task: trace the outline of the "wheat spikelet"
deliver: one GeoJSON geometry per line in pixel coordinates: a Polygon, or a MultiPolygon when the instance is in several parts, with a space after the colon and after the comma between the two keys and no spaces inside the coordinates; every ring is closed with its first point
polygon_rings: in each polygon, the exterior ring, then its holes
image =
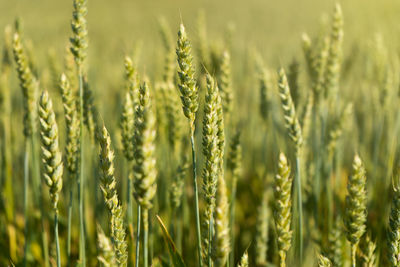
{"type": "Polygon", "coordinates": [[[326,257],[322,255],[319,255],[318,266],[321,267],[331,267],[332,265],[331,261],[326,257]]]}
{"type": "Polygon", "coordinates": [[[70,49],[74,57],[78,70],[81,70],[83,64],[86,58],[87,54],[88,41],[87,40],[87,23],[86,19],[87,11],[87,0],[73,0],[73,18],[71,24],[73,35],[70,39],[71,45],[70,49]]]}
{"type": "Polygon", "coordinates": [[[176,66],[175,65],[174,57],[174,53],[172,37],[170,29],[165,19],[161,18],[159,22],[160,27],[160,31],[163,43],[165,50],[165,58],[164,69],[163,78],[164,82],[168,83],[172,83],[173,81],[176,66]]]}
{"type": "Polygon", "coordinates": [[[290,228],[292,215],[291,208],[291,196],[292,178],[290,174],[290,167],[284,154],[282,152],[279,156],[278,173],[276,176],[275,181],[274,193],[275,199],[275,207],[274,216],[276,229],[278,248],[280,260],[280,266],[282,267],[286,266],[286,255],[291,246],[292,232],[290,228]]]}
{"type": "Polygon", "coordinates": [[[134,195],[136,199],[143,209],[149,209],[153,206],[151,202],[156,192],[156,179],[157,175],[155,153],[155,140],[156,136],[155,127],[155,118],[151,106],[149,94],[149,89],[146,83],[140,86],[139,95],[139,101],[135,116],[135,127],[134,140],[135,144],[134,163],[134,186],[135,190],[134,195]]]}
{"type": "Polygon", "coordinates": [[[328,237],[328,242],[327,246],[325,250],[325,255],[329,258],[333,265],[334,266],[342,266],[343,262],[343,253],[342,249],[343,245],[342,238],[342,230],[339,224],[339,220],[338,218],[335,222],[334,226],[332,228],[329,232],[328,237]]]}
{"type": "Polygon", "coordinates": [[[230,55],[228,51],[224,51],[222,55],[220,72],[218,77],[219,85],[219,90],[222,101],[223,106],[223,110],[226,115],[226,116],[231,114],[233,107],[233,97],[234,99],[233,93],[231,73],[231,62],[230,55]]]}
{"type": "Polygon", "coordinates": [[[97,236],[98,254],[97,258],[101,266],[107,267],[111,267],[116,265],[116,262],[114,250],[111,240],[106,236],[100,225],[97,225],[97,236]]]}
{"type": "Polygon", "coordinates": [[[332,96],[337,93],[338,83],[339,85],[340,68],[342,53],[341,48],[343,40],[343,18],[342,11],[340,6],[337,2],[334,12],[332,20],[332,27],[330,37],[329,49],[327,58],[324,85],[325,95],[332,96]]]}
{"type": "Polygon", "coordinates": [[[286,126],[290,137],[294,143],[296,149],[296,153],[299,154],[303,141],[302,132],[300,124],[297,117],[294,104],[291,97],[290,91],[285,73],[283,69],[280,69],[279,74],[278,72],[279,78],[279,84],[278,82],[280,92],[280,96],[282,104],[286,126]]]}
{"type": "Polygon", "coordinates": [[[351,104],[347,104],[343,111],[341,112],[340,116],[333,127],[333,128],[329,133],[328,149],[329,157],[331,158],[336,148],[338,139],[342,136],[344,126],[348,118],[351,116],[352,112],[352,104],[350,103],[351,104]]]}
{"type": "Polygon", "coordinates": [[[352,250],[352,254],[353,266],[355,265],[355,254],[358,242],[365,231],[366,213],[367,215],[366,206],[366,190],[365,186],[366,182],[366,175],[364,167],[362,162],[359,156],[355,155],[353,163],[353,174],[349,177],[347,186],[348,192],[346,199],[346,205],[345,220],[344,220],[346,228],[348,241],[351,243],[352,250]]]}
{"type": "Polygon", "coordinates": [[[172,206],[173,209],[176,210],[181,206],[182,197],[184,188],[184,179],[186,176],[189,169],[189,164],[188,160],[184,154],[173,178],[173,181],[171,185],[171,190],[170,194],[172,206]]]}
{"type": "Polygon", "coordinates": [[[195,115],[198,109],[198,90],[195,79],[195,72],[193,62],[193,58],[191,52],[191,46],[184,27],[181,23],[178,35],[177,47],[176,51],[179,68],[178,72],[180,81],[179,87],[181,94],[181,98],[184,115],[189,119],[191,128],[195,129],[194,128],[195,115]]]}
{"type": "Polygon", "coordinates": [[[238,267],[247,267],[249,266],[248,253],[247,251],[246,251],[241,258],[241,260],[239,264],[238,263],[238,267]]]}
{"type": "Polygon", "coordinates": [[[50,191],[51,202],[56,213],[58,213],[57,205],[59,197],[58,195],[62,188],[62,178],[63,170],[62,155],[59,148],[58,137],[58,127],[56,121],[52,103],[47,91],[44,91],[40,97],[38,113],[39,113],[40,127],[42,146],[42,159],[44,166],[44,179],[50,191]]]}
{"type": "Polygon", "coordinates": [[[104,125],[102,129],[98,134],[98,139],[101,149],[99,158],[100,162],[100,166],[102,173],[100,180],[101,187],[107,207],[111,215],[111,235],[118,266],[126,266],[127,262],[127,244],[125,238],[126,234],[123,219],[123,214],[121,205],[119,202],[116,187],[116,180],[114,174],[114,152],[111,147],[111,139],[104,125]]]}
{"type": "Polygon", "coordinates": [[[63,103],[66,126],[67,136],[65,152],[66,156],[67,168],[70,173],[76,173],[78,168],[77,164],[79,163],[79,140],[80,124],[78,115],[77,110],[77,100],[66,75],[62,73],[59,84],[62,94],[62,99],[63,103]]]}
{"type": "Polygon", "coordinates": [[[215,206],[215,198],[216,194],[218,177],[220,169],[220,153],[219,146],[220,144],[218,124],[218,116],[217,112],[218,106],[218,89],[212,77],[207,73],[207,92],[205,100],[203,123],[203,137],[202,141],[203,147],[203,153],[205,160],[203,171],[203,191],[205,203],[203,241],[203,260],[207,261],[209,254],[208,248],[209,248],[210,223],[212,223],[212,219],[215,206]]]}
{"type": "Polygon", "coordinates": [[[213,243],[213,259],[216,266],[225,266],[227,261],[230,250],[230,242],[229,219],[229,206],[227,192],[226,184],[223,175],[219,175],[218,183],[217,198],[217,204],[215,212],[215,233],[213,243]]]}
{"type": "Polygon", "coordinates": [[[17,71],[21,89],[23,93],[24,117],[24,135],[27,137],[31,136],[35,129],[35,123],[37,114],[36,109],[36,96],[38,88],[38,83],[29,66],[29,61],[25,50],[23,46],[20,34],[18,32],[14,34],[13,41],[13,47],[14,57],[16,64],[17,71]]]}
{"type": "MultiPolygon", "coordinates": [[[[312,88],[315,96],[317,100],[319,100],[322,95],[324,87],[325,79],[326,66],[328,54],[329,46],[329,39],[325,37],[322,41],[322,45],[320,49],[313,62],[313,67],[314,71],[313,72],[315,77],[312,83],[312,88]]],[[[318,101],[316,102],[319,103],[318,101]]]]}
{"type": "Polygon", "coordinates": [[[372,241],[370,235],[366,233],[360,242],[359,249],[359,262],[362,264],[359,266],[366,267],[377,267],[375,251],[376,249],[376,243],[372,241]]]}
{"type": "Polygon", "coordinates": [[[125,96],[125,100],[123,106],[123,110],[121,116],[121,120],[120,125],[121,129],[121,133],[122,149],[125,157],[128,161],[132,161],[134,157],[134,146],[133,142],[134,124],[134,108],[132,96],[130,92],[126,92],[125,96]]]}
{"type": "Polygon", "coordinates": [[[296,107],[301,97],[300,93],[299,82],[299,64],[296,59],[293,59],[288,68],[288,72],[287,76],[289,87],[291,91],[292,98],[295,105],[296,107]]]}
{"type": "Polygon", "coordinates": [[[91,141],[94,143],[96,136],[96,129],[98,129],[97,112],[97,110],[94,104],[93,93],[89,86],[89,84],[86,77],[84,75],[83,80],[83,121],[87,128],[91,141]]]}

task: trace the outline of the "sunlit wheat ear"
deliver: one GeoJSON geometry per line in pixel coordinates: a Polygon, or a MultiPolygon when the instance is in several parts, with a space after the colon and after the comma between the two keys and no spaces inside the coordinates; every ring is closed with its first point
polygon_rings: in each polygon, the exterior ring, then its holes
{"type": "Polygon", "coordinates": [[[321,254],[322,255],[319,255],[318,263],[318,267],[331,267],[332,265],[331,261],[326,257],[321,254]]]}
{"type": "Polygon", "coordinates": [[[104,127],[98,132],[98,136],[97,138],[100,144],[101,149],[99,158],[102,174],[100,178],[100,184],[106,204],[111,216],[111,235],[117,262],[119,266],[126,266],[127,262],[127,243],[125,239],[126,235],[126,230],[124,224],[124,217],[121,205],[118,198],[116,187],[116,180],[114,174],[114,152],[111,146],[111,139],[106,128],[104,127]]]}
{"type": "Polygon", "coordinates": [[[225,266],[227,261],[230,250],[230,242],[229,219],[229,206],[227,190],[226,186],[225,179],[221,174],[218,179],[217,202],[215,214],[215,233],[213,243],[213,259],[216,266],[225,266]]]}
{"type": "Polygon", "coordinates": [[[194,123],[197,110],[199,105],[198,100],[198,89],[196,84],[193,57],[191,53],[191,45],[189,41],[183,24],[181,24],[178,34],[177,48],[176,51],[179,68],[178,72],[179,76],[179,87],[181,94],[181,98],[184,115],[190,120],[190,124],[193,129],[194,123]]]}
{"type": "Polygon", "coordinates": [[[274,203],[275,208],[274,215],[276,230],[277,239],[280,262],[280,266],[282,267],[286,266],[286,257],[287,253],[291,246],[292,233],[291,226],[291,219],[292,215],[291,206],[292,206],[291,199],[292,178],[290,172],[290,167],[284,154],[282,153],[279,155],[278,172],[275,179],[274,194],[275,198],[274,203]]]}
{"type": "Polygon", "coordinates": [[[400,195],[399,178],[397,174],[396,176],[392,178],[393,186],[394,191],[391,206],[391,210],[389,220],[389,227],[387,236],[388,242],[388,250],[387,254],[389,261],[390,259],[391,266],[399,266],[400,262],[400,257],[399,259],[400,251],[400,195]]]}
{"type": "Polygon", "coordinates": [[[36,107],[36,98],[38,87],[38,83],[31,70],[29,66],[29,61],[26,52],[22,43],[21,37],[19,33],[15,33],[13,39],[13,45],[14,59],[15,59],[19,82],[23,93],[24,119],[23,118],[24,132],[25,137],[30,137],[35,130],[37,112],[36,107]]]}
{"type": "Polygon", "coordinates": [[[123,110],[121,116],[121,120],[120,125],[121,129],[121,133],[122,149],[125,157],[128,161],[132,161],[134,157],[134,146],[133,142],[134,124],[134,108],[132,96],[129,92],[125,92],[125,98],[123,106],[123,110]]]}
{"type": "Polygon", "coordinates": [[[302,132],[300,124],[298,120],[294,104],[292,100],[289,87],[285,73],[283,69],[280,69],[278,73],[279,77],[278,83],[283,112],[284,114],[285,124],[289,135],[292,141],[294,142],[297,154],[299,154],[300,150],[302,146],[303,142],[302,132]]]}
{"type": "Polygon", "coordinates": [[[231,62],[230,55],[228,51],[224,51],[222,55],[220,72],[218,78],[218,83],[220,94],[222,100],[223,110],[225,114],[225,117],[230,116],[233,108],[233,100],[234,96],[233,92],[231,72],[231,62]]]}
{"type": "Polygon", "coordinates": [[[347,234],[347,240],[351,243],[351,247],[353,266],[355,266],[355,255],[358,243],[362,235],[364,234],[366,226],[365,225],[367,212],[366,207],[366,172],[363,164],[359,156],[355,155],[353,163],[353,174],[349,177],[347,187],[348,192],[346,197],[345,212],[345,223],[347,234]]]}
{"type": "Polygon", "coordinates": [[[66,125],[66,133],[67,137],[65,151],[66,163],[68,171],[72,174],[76,172],[78,168],[79,158],[79,149],[80,123],[76,105],[77,101],[76,97],[65,74],[61,74],[60,87],[62,94],[62,99],[64,110],[64,114],[66,125]]]}
{"type": "Polygon", "coordinates": [[[58,195],[62,188],[62,180],[63,170],[62,155],[59,148],[58,135],[58,129],[51,99],[49,99],[48,91],[44,91],[40,97],[39,106],[39,111],[40,129],[42,145],[42,159],[44,167],[44,179],[50,191],[51,202],[56,213],[58,212],[57,204],[59,197],[58,195]]]}
{"type": "Polygon", "coordinates": [[[370,236],[369,234],[365,234],[361,240],[359,246],[359,261],[361,264],[361,266],[368,267],[375,267],[379,265],[377,265],[376,252],[376,243],[372,241],[370,236]]]}
{"type": "Polygon", "coordinates": [[[339,83],[339,79],[341,70],[342,47],[343,37],[343,16],[340,4],[337,2],[334,12],[332,20],[332,27],[330,35],[330,39],[329,50],[326,65],[325,77],[324,82],[324,88],[326,96],[334,96],[337,92],[338,87],[339,83]]]}
{"type": "Polygon", "coordinates": [[[99,262],[100,263],[104,266],[115,266],[116,262],[114,250],[111,240],[105,234],[100,225],[97,225],[97,238],[98,254],[97,258],[99,262]]]}
{"type": "Polygon", "coordinates": [[[134,161],[134,186],[135,190],[134,195],[136,199],[143,209],[150,209],[152,206],[152,199],[154,198],[156,191],[156,180],[157,174],[155,152],[155,140],[156,136],[155,125],[155,117],[151,106],[149,94],[149,88],[145,82],[144,84],[140,86],[138,101],[139,101],[135,116],[135,127],[134,140],[135,144],[134,161]]]}
{"type": "Polygon", "coordinates": [[[218,116],[217,112],[218,106],[218,90],[215,82],[211,76],[207,73],[207,91],[205,99],[203,123],[203,138],[202,142],[203,146],[203,153],[205,160],[203,171],[203,193],[205,202],[204,225],[203,238],[204,250],[203,255],[206,260],[208,257],[208,252],[210,228],[210,222],[211,224],[215,205],[215,199],[217,187],[218,176],[220,168],[220,156],[218,130],[218,116]]]}
{"type": "Polygon", "coordinates": [[[238,267],[248,267],[249,265],[248,252],[246,251],[241,258],[240,263],[239,262],[238,267]]]}
{"type": "Polygon", "coordinates": [[[138,95],[139,87],[139,79],[137,71],[131,58],[127,56],[128,57],[125,57],[124,65],[125,69],[126,91],[128,91],[132,96],[132,100],[133,98],[134,105],[136,105],[138,95]]]}
{"type": "Polygon", "coordinates": [[[87,0],[73,0],[73,18],[71,24],[73,35],[70,39],[71,45],[71,51],[74,56],[77,67],[81,69],[87,55],[87,49],[88,45],[87,36],[87,23],[86,19],[87,11],[87,0]]]}

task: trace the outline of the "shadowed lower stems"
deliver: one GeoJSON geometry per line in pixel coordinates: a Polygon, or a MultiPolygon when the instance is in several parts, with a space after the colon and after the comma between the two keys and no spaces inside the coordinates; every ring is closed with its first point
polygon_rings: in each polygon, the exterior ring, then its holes
{"type": "Polygon", "coordinates": [[[72,187],[70,188],[69,197],[68,213],[68,217],[67,234],[67,266],[70,267],[71,265],[71,232],[72,214],[72,210],[73,194],[72,187]]]}
{"type": "Polygon", "coordinates": [[[194,139],[194,122],[191,122],[190,133],[191,146],[192,152],[193,176],[194,190],[195,202],[196,222],[197,241],[198,253],[198,262],[200,267],[202,267],[202,258],[201,253],[202,249],[201,244],[201,238],[200,221],[199,208],[198,189],[197,185],[196,164],[196,157],[194,139]]]}
{"type": "Polygon", "coordinates": [[[136,242],[135,267],[139,267],[140,249],[140,233],[141,211],[141,207],[139,203],[137,205],[137,229],[136,242]]]}
{"type": "Polygon", "coordinates": [[[299,249],[300,263],[304,262],[303,261],[303,220],[302,201],[301,180],[301,172],[300,165],[301,167],[300,157],[298,154],[296,157],[296,187],[297,193],[298,209],[299,215],[298,213],[299,219],[298,218],[299,236],[298,240],[299,244],[299,249]]]}

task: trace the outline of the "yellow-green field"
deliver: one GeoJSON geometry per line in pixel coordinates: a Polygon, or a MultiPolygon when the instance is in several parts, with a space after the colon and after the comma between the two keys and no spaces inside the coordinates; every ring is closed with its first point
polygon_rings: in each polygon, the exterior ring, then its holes
{"type": "Polygon", "coordinates": [[[392,0],[314,1],[210,0],[194,1],[62,0],[4,0],[0,2],[1,56],[0,79],[0,266],[196,266],[201,267],[266,266],[400,266],[400,102],[400,2],[392,0]]]}

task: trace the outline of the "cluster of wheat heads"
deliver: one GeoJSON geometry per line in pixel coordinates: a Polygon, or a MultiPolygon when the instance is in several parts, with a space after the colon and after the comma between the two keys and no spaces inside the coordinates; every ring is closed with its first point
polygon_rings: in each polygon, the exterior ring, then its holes
{"type": "Polygon", "coordinates": [[[400,203],[398,162],[400,147],[397,141],[400,129],[399,90],[400,59],[387,56],[391,51],[380,38],[375,38],[367,45],[359,44],[360,57],[343,49],[343,15],[340,5],[335,6],[330,22],[315,36],[302,34],[303,58],[297,55],[286,65],[273,72],[258,52],[245,53],[236,47],[229,35],[234,34],[230,29],[225,38],[214,40],[207,33],[204,14],[200,15],[197,30],[180,24],[174,37],[166,19],[160,19],[161,57],[156,60],[161,70],[143,68],[136,53],[121,59],[121,89],[100,93],[96,87],[105,81],[88,62],[88,43],[87,0],[73,0],[72,33],[64,54],[51,53],[47,67],[35,61],[35,51],[24,33],[21,20],[17,19],[14,28],[6,26],[0,72],[0,249],[0,266],[216,266],[400,266],[400,203]],[[247,65],[238,61],[242,55],[246,55],[247,65]]]}

